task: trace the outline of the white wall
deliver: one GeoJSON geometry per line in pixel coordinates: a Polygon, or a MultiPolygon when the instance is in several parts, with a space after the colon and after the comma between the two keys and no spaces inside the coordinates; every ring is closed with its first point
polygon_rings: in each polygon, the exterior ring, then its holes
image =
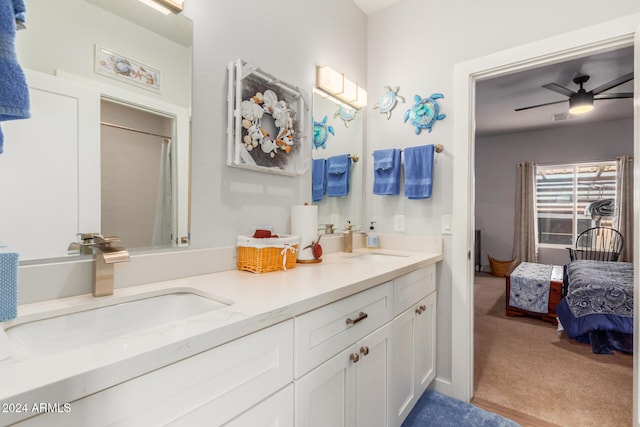
{"type": "MultiPolygon", "coordinates": [[[[640,3],[626,0],[613,0],[604,5],[598,0],[573,0],[561,2],[550,0],[523,3],[505,0],[458,1],[454,2],[428,2],[421,0],[403,0],[369,17],[367,35],[368,91],[372,104],[380,94],[384,85],[398,85],[409,103],[396,108],[391,121],[370,112],[367,127],[367,151],[385,147],[443,143],[446,151],[437,155],[434,173],[434,191],[432,200],[410,201],[402,198],[381,200],[367,193],[367,216],[375,218],[380,233],[393,232],[393,213],[406,214],[407,234],[434,235],[440,232],[441,215],[451,213],[453,206],[453,149],[456,143],[467,143],[453,140],[453,122],[457,119],[450,114],[453,110],[453,65],[503,50],[631,14],[640,12],[640,3]],[[415,135],[412,128],[402,122],[402,115],[415,94],[427,96],[436,91],[446,96],[440,103],[444,114],[450,113],[445,120],[436,124],[430,134],[415,135]]],[[[461,311],[468,311],[470,307],[452,307],[451,248],[452,237],[444,235],[444,260],[438,271],[438,344],[437,377],[443,384],[452,377],[452,316],[461,311]]],[[[453,233],[467,233],[453,225],[453,233]]]]}
{"type": "MultiPolygon", "coordinates": [[[[487,254],[498,259],[511,259],[513,248],[513,228],[514,220],[516,163],[522,161],[531,161],[539,163],[564,163],[612,160],[621,155],[633,155],[633,119],[620,120],[573,126],[547,130],[476,138],[476,176],[475,187],[476,213],[475,226],[482,231],[482,265],[488,265],[487,254]]],[[[569,261],[568,251],[540,248],[540,262],[562,265],[569,261]]]]}
{"type": "Polygon", "coordinates": [[[246,234],[260,225],[271,225],[278,232],[288,232],[290,228],[290,206],[311,201],[311,171],[300,177],[280,176],[225,166],[227,136],[226,131],[227,86],[226,67],[228,62],[241,58],[284,81],[304,89],[310,96],[314,84],[316,65],[328,65],[366,86],[366,16],[353,2],[341,0],[316,2],[295,0],[226,2],[199,0],[185,2],[185,14],[194,21],[194,63],[192,171],[191,235],[193,247],[222,246],[235,245],[238,234],[246,234]]]}

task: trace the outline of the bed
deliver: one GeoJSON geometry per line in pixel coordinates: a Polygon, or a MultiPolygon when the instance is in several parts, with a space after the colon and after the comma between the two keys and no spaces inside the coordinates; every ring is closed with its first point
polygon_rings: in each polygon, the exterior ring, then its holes
{"type": "Polygon", "coordinates": [[[591,345],[594,354],[611,354],[614,350],[629,353],[633,353],[633,264],[626,262],[594,261],[590,260],[576,260],[564,266],[565,296],[556,307],[560,330],[564,329],[569,338],[591,345]]]}
{"type": "Polygon", "coordinates": [[[506,312],[507,316],[522,316],[538,318],[556,325],[556,306],[562,297],[563,277],[563,271],[562,266],[523,262],[515,267],[506,277],[506,296],[505,300],[506,312]]]}

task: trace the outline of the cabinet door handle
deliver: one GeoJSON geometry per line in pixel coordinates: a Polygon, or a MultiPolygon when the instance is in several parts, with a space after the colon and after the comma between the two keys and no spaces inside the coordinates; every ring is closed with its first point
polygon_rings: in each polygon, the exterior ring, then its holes
{"type": "Polygon", "coordinates": [[[426,311],[427,308],[426,305],[421,305],[420,308],[423,312],[426,311]]]}
{"type": "Polygon", "coordinates": [[[422,311],[422,307],[419,307],[415,309],[415,313],[419,315],[422,314],[423,310],[422,311]]]}
{"type": "Polygon", "coordinates": [[[368,317],[368,314],[363,312],[360,312],[358,318],[354,319],[348,318],[346,320],[346,324],[349,325],[353,325],[363,320],[368,317]]]}
{"type": "Polygon", "coordinates": [[[369,354],[369,348],[366,346],[364,346],[360,348],[360,353],[361,353],[365,356],[369,354]]]}
{"type": "Polygon", "coordinates": [[[353,363],[357,363],[359,361],[360,357],[357,353],[353,353],[350,355],[350,359],[353,363]]]}

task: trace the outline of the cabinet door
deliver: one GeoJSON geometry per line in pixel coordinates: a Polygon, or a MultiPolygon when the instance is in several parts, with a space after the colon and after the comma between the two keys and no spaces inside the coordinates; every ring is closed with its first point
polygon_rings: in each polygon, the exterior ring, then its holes
{"type": "Polygon", "coordinates": [[[363,427],[386,427],[390,419],[389,414],[390,395],[392,388],[392,369],[393,333],[392,323],[389,322],[356,344],[356,353],[360,357],[353,367],[356,372],[356,426],[363,427]]]}
{"type": "Polygon", "coordinates": [[[403,312],[393,320],[394,335],[393,376],[394,380],[392,397],[391,416],[393,420],[391,426],[399,426],[409,413],[417,400],[416,391],[416,356],[417,352],[415,348],[417,344],[416,340],[418,327],[418,316],[417,311],[420,304],[416,304],[403,312]]]}
{"type": "Polygon", "coordinates": [[[415,349],[417,353],[415,357],[416,364],[417,384],[417,388],[416,393],[418,397],[425,391],[435,376],[436,344],[436,294],[435,292],[430,295],[419,302],[418,308],[421,313],[417,315],[416,334],[416,344],[415,349]]]}
{"type": "Polygon", "coordinates": [[[355,391],[355,371],[352,367],[352,360],[358,356],[353,345],[310,372],[295,382],[295,425],[307,427],[351,427],[355,425],[355,407],[354,403],[355,391]]]}
{"type": "Polygon", "coordinates": [[[393,325],[394,329],[393,378],[393,391],[391,401],[391,426],[400,426],[415,404],[418,399],[430,384],[435,375],[436,301],[436,293],[434,292],[394,318],[393,325]]]}
{"type": "Polygon", "coordinates": [[[255,427],[294,427],[293,404],[293,384],[292,384],[283,389],[228,423],[223,425],[226,427],[244,427],[248,426],[255,427]]]}

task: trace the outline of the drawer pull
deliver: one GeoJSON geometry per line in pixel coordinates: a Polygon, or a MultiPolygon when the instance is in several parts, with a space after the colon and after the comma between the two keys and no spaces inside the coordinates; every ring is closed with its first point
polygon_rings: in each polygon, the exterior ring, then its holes
{"type": "Polygon", "coordinates": [[[360,353],[361,353],[365,356],[369,354],[369,348],[366,346],[364,346],[360,348],[360,353]]]}
{"type": "Polygon", "coordinates": [[[346,324],[349,325],[353,325],[363,320],[368,317],[368,314],[363,312],[360,312],[358,318],[354,319],[348,318],[346,320],[346,324]]]}
{"type": "Polygon", "coordinates": [[[359,361],[360,357],[357,353],[353,353],[350,355],[350,359],[353,363],[357,363],[359,361]]]}

